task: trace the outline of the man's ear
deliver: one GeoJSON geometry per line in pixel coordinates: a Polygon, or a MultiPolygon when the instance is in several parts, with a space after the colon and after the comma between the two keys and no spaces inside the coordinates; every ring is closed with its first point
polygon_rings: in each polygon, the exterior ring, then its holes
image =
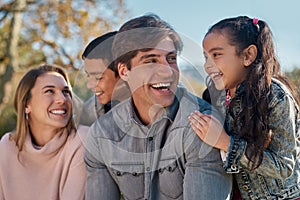
{"type": "Polygon", "coordinates": [[[247,67],[251,65],[255,60],[257,56],[257,47],[254,45],[249,45],[244,51],[244,66],[247,67]]]}
{"type": "Polygon", "coordinates": [[[129,71],[126,64],[120,63],[118,63],[118,72],[121,79],[127,82],[128,80],[128,73],[129,71]]]}

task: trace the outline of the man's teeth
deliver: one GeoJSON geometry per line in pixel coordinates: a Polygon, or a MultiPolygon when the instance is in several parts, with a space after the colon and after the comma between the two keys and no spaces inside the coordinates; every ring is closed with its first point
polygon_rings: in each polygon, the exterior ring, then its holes
{"type": "Polygon", "coordinates": [[[170,87],[171,84],[169,83],[155,83],[157,84],[153,84],[152,87],[157,89],[160,88],[166,88],[170,87]]]}
{"type": "Polygon", "coordinates": [[[52,112],[50,113],[57,114],[65,114],[66,112],[66,110],[53,110],[49,112],[52,112]]]}

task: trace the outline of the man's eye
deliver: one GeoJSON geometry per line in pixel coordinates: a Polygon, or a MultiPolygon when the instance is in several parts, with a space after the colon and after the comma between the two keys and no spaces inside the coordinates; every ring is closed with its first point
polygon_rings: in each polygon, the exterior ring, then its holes
{"type": "Polygon", "coordinates": [[[156,63],[158,61],[155,59],[149,59],[144,61],[145,64],[150,63],[156,63]]]}
{"type": "Polygon", "coordinates": [[[167,56],[168,63],[172,64],[177,62],[177,56],[169,56],[168,58],[167,56]]]}

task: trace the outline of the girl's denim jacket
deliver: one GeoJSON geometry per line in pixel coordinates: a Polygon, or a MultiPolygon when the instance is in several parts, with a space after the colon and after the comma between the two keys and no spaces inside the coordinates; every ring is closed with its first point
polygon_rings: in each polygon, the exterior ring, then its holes
{"type": "MultiPolygon", "coordinates": [[[[232,129],[233,122],[238,114],[242,112],[240,99],[243,94],[243,83],[237,90],[235,96],[237,103],[229,106],[234,106],[231,114],[224,109],[224,99],[220,98],[216,103],[216,107],[226,112],[225,121],[225,128],[231,139],[224,164],[224,168],[227,173],[233,173],[236,180],[243,199],[295,199],[300,196],[300,131],[299,108],[297,104],[288,89],[278,80],[272,79],[270,91],[271,92],[268,104],[268,125],[272,131],[272,136],[270,144],[263,154],[263,159],[261,165],[253,171],[249,171],[248,160],[244,153],[247,145],[247,141],[243,139],[238,139],[232,129]]],[[[241,128],[248,125],[244,123],[241,128]]]]}

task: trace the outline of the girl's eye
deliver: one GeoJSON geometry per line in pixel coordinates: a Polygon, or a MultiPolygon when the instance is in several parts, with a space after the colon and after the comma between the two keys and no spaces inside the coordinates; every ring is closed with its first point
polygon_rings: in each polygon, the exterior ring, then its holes
{"type": "Polygon", "coordinates": [[[213,53],[213,57],[217,57],[221,55],[220,53],[213,53]]]}

